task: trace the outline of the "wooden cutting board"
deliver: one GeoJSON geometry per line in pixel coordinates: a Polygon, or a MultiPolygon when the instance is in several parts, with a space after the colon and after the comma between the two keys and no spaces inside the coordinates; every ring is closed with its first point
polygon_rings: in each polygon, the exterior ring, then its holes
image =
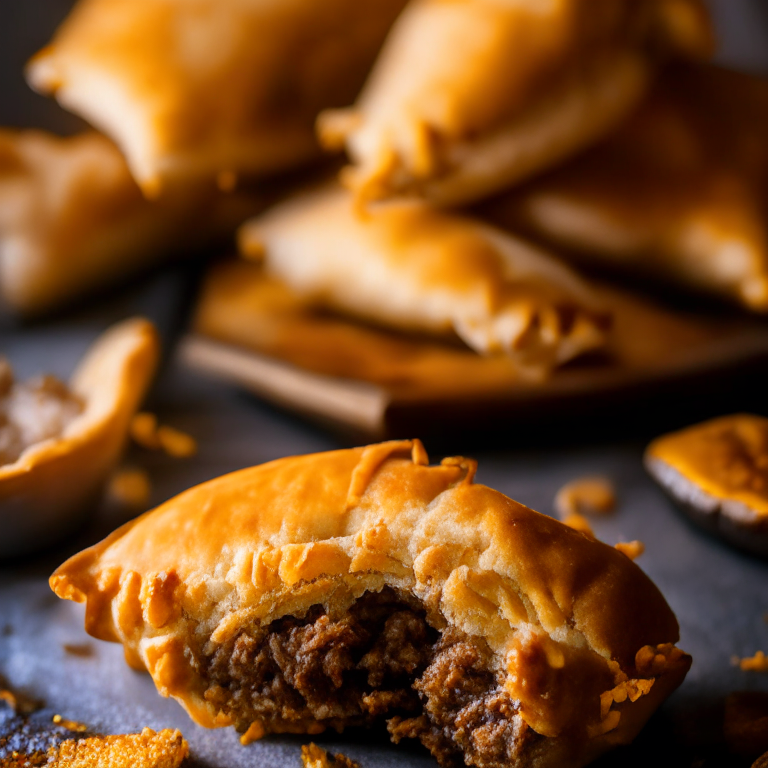
{"type": "Polygon", "coordinates": [[[460,344],[407,336],[331,315],[308,305],[279,282],[264,276],[259,267],[238,260],[218,264],[206,278],[194,318],[192,333],[180,345],[179,353],[185,364],[238,385],[265,399],[324,424],[374,440],[402,434],[428,434],[445,429],[448,421],[452,430],[499,428],[530,419],[537,414],[578,410],[588,404],[608,403],[613,398],[637,398],[673,387],[695,386],[713,372],[768,358],[768,323],[748,319],[671,310],[649,300],[608,286],[600,289],[614,312],[613,339],[607,353],[566,366],[544,381],[525,380],[506,357],[482,357],[460,344]]]}

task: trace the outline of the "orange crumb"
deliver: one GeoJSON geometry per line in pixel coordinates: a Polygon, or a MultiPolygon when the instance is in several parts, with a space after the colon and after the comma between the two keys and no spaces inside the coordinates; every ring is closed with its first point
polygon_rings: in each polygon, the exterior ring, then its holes
{"type": "Polygon", "coordinates": [[[138,445],[151,450],[155,450],[160,448],[160,442],[157,434],[158,428],[158,422],[157,418],[154,414],[147,412],[140,412],[133,417],[130,426],[130,433],[131,437],[138,445]]]}
{"type": "Polygon", "coordinates": [[[768,768],[768,752],[767,752],[756,760],[753,764],[751,768],[768,768]]]}
{"type": "Polygon", "coordinates": [[[88,730],[86,725],[78,722],[69,720],[64,718],[60,714],[55,714],[52,718],[52,722],[65,728],[73,732],[82,733],[86,732],[88,730]]]}
{"type": "Polygon", "coordinates": [[[240,741],[243,746],[246,746],[253,742],[261,739],[266,733],[266,731],[261,723],[257,721],[254,721],[245,732],[240,736],[240,741]]]}
{"type": "Polygon", "coordinates": [[[176,458],[187,458],[193,456],[197,451],[197,442],[189,435],[168,425],[159,425],[157,417],[153,414],[147,412],[143,412],[136,415],[131,422],[130,433],[133,440],[142,447],[152,450],[162,449],[169,455],[176,458]]]}
{"type": "Polygon", "coordinates": [[[615,545],[616,549],[624,554],[633,561],[640,557],[645,552],[645,545],[639,541],[634,541],[630,542],[620,542],[615,545]]]}
{"type": "Polygon", "coordinates": [[[147,507],[151,493],[151,482],[148,474],[145,470],[137,468],[124,468],[117,471],[110,480],[108,488],[108,496],[117,503],[123,506],[136,508],[147,507]]]}
{"type": "Polygon", "coordinates": [[[93,646],[88,643],[76,644],[65,643],[62,647],[66,653],[81,657],[89,657],[93,655],[93,646]]]}
{"type": "Polygon", "coordinates": [[[654,646],[645,646],[638,651],[635,658],[635,666],[639,674],[647,677],[656,676],[662,674],[666,671],[667,667],[677,662],[685,655],[683,651],[670,643],[654,646]]]}
{"type": "Polygon", "coordinates": [[[632,703],[636,702],[640,697],[649,693],[654,684],[655,678],[649,679],[637,679],[627,680],[621,683],[611,690],[601,694],[601,717],[604,721],[609,713],[613,703],[622,704],[628,699],[632,703]]]}
{"type": "Polygon", "coordinates": [[[617,710],[613,710],[608,713],[607,717],[602,720],[597,726],[588,726],[588,734],[590,738],[596,738],[605,734],[613,730],[618,727],[621,717],[621,713],[617,710]]]}
{"type": "Polygon", "coordinates": [[[145,728],[141,734],[95,737],[78,740],[67,740],[48,751],[48,765],[57,768],[93,768],[93,766],[109,766],[109,768],[178,768],[188,754],[188,745],[179,731],[168,729],[158,732],[145,728]]]}
{"type": "Polygon", "coordinates": [[[586,477],[569,482],[558,491],[554,503],[556,513],[563,520],[575,514],[586,515],[605,515],[614,511],[616,504],[616,496],[614,487],[609,479],[602,477],[586,477]]]}
{"type": "Polygon", "coordinates": [[[197,443],[191,436],[181,431],[168,426],[161,426],[158,431],[157,434],[162,449],[169,455],[176,458],[187,458],[196,454],[197,450],[197,443]]]}
{"type": "Polygon", "coordinates": [[[325,750],[312,743],[302,746],[301,757],[304,768],[360,768],[359,764],[342,754],[337,754],[332,756],[325,750]]]}
{"type": "Polygon", "coordinates": [[[565,525],[585,534],[593,538],[596,537],[590,523],[582,514],[570,514],[562,521],[565,525]]]}
{"type": "Polygon", "coordinates": [[[5,690],[0,690],[0,700],[6,702],[14,711],[18,711],[19,706],[17,697],[11,691],[5,690]]]}
{"type": "Polygon", "coordinates": [[[768,672],[768,658],[763,651],[759,651],[752,657],[741,658],[737,657],[733,657],[732,662],[735,666],[739,666],[744,671],[768,672]]]}

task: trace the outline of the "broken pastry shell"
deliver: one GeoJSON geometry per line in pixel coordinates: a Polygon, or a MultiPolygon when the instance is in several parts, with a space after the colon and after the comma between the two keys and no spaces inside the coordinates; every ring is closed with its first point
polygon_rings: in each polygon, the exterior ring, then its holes
{"type": "Polygon", "coordinates": [[[659,438],[648,447],[645,456],[645,467],[677,505],[692,521],[732,545],[763,557],[768,557],[768,419],[751,414],[735,414],[714,419],[659,438]]]}
{"type": "Polygon", "coordinates": [[[92,346],[70,380],[69,387],[84,403],[83,411],[65,429],[61,435],[28,447],[16,461],[0,467],[0,557],[23,554],[47,545],[82,521],[101,492],[104,483],[120,457],[125,442],[130,421],[142,400],[155,372],[159,356],[159,341],[155,327],[147,320],[135,317],[108,329],[92,346]]]}

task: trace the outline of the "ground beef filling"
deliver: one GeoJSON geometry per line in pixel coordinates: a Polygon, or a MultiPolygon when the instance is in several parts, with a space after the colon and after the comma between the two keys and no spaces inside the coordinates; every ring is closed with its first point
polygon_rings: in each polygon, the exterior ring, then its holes
{"type": "Polygon", "coordinates": [[[61,436],[68,424],[83,411],[83,402],[70,391],[64,383],[50,375],[40,376],[25,382],[15,382],[11,367],[5,358],[0,357],[0,465],[14,463],[27,448],[45,440],[61,436]]]}
{"type": "Polygon", "coordinates": [[[515,702],[503,690],[490,668],[490,652],[480,643],[452,629],[441,634],[429,626],[418,603],[386,589],[379,593],[365,593],[342,618],[331,619],[320,605],[313,607],[304,618],[284,617],[265,627],[246,629],[204,661],[204,673],[210,684],[205,696],[234,718],[238,730],[245,731],[252,722],[260,721],[267,730],[286,730],[289,723],[312,720],[334,728],[369,724],[384,718],[395,743],[404,738],[418,738],[443,766],[474,765],[480,768],[497,768],[514,765],[526,745],[536,737],[519,716],[515,702]]]}

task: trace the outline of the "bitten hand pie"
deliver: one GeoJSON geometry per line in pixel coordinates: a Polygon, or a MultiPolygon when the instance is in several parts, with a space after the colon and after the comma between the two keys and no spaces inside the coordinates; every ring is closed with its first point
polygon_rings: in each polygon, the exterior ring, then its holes
{"type": "Polygon", "coordinates": [[[699,524],[738,547],[768,557],[768,419],[756,415],[738,414],[719,418],[658,438],[648,448],[645,455],[645,464],[649,472],[686,514],[699,524]]]}
{"type": "Polygon", "coordinates": [[[698,57],[707,55],[713,46],[707,14],[699,0],[561,0],[553,3],[516,0],[413,0],[396,23],[367,84],[354,108],[321,114],[318,135],[329,149],[345,145],[354,164],[343,177],[362,199],[376,199],[404,193],[422,195],[441,205],[468,203],[508,187],[558,163],[609,133],[640,102],[653,78],[657,60],[669,51],[698,57]]]}
{"type": "Polygon", "coordinates": [[[194,249],[230,231],[261,207],[257,194],[222,194],[212,185],[197,183],[177,186],[152,204],[143,197],[118,150],[109,140],[93,132],[63,139],[40,131],[0,130],[0,298],[11,309],[28,315],[48,311],[102,285],[138,271],[186,248],[194,249]]]}
{"type": "Polygon", "coordinates": [[[149,670],[161,694],[178,699],[197,723],[209,727],[235,725],[246,742],[269,733],[311,733],[386,720],[393,739],[419,737],[445,767],[465,762],[479,768],[580,767],[611,747],[631,741],[651,714],[684,678],[691,659],[673,645],[678,637],[677,621],[656,587],[625,555],[474,482],[475,461],[453,457],[431,467],[420,441],[403,441],[280,460],[231,474],[196,487],[119,529],[104,541],[70,559],[51,576],[52,588],[60,597],[86,603],[86,630],[100,639],[122,642],[130,665],[149,670]]]}
{"type": "Polygon", "coordinates": [[[406,0],[240,0],[81,0],[50,43],[29,65],[28,78],[34,89],[56,96],[62,105],[90,121],[118,144],[142,189],[152,197],[171,179],[206,176],[230,188],[238,174],[263,175],[293,168],[318,156],[313,124],[320,109],[350,104],[359,90],[388,29],[406,0]]]}
{"type": "Polygon", "coordinates": [[[313,302],[397,329],[458,338],[481,354],[505,354],[530,373],[541,373],[605,343],[608,315],[585,283],[557,260],[523,242],[470,219],[439,211],[420,201],[387,202],[362,215],[354,209],[347,191],[331,188],[290,200],[242,227],[240,239],[242,253],[264,260],[265,270],[313,302]]]}
{"type": "Polygon", "coordinates": [[[711,66],[676,65],[664,74],[650,100],[613,138],[572,163],[490,204],[485,212],[494,223],[568,249],[580,260],[630,271],[638,271],[721,296],[756,311],[768,313],[768,80],[711,66]]]}
{"type": "Polygon", "coordinates": [[[144,319],[132,319],[111,328],[97,340],[75,372],[68,386],[26,386],[23,391],[16,391],[8,385],[8,372],[0,376],[6,380],[5,392],[0,393],[0,468],[0,557],[22,554],[50,543],[84,518],[118,460],[126,439],[129,423],[152,380],[159,356],[159,344],[154,326],[144,319]]]}

